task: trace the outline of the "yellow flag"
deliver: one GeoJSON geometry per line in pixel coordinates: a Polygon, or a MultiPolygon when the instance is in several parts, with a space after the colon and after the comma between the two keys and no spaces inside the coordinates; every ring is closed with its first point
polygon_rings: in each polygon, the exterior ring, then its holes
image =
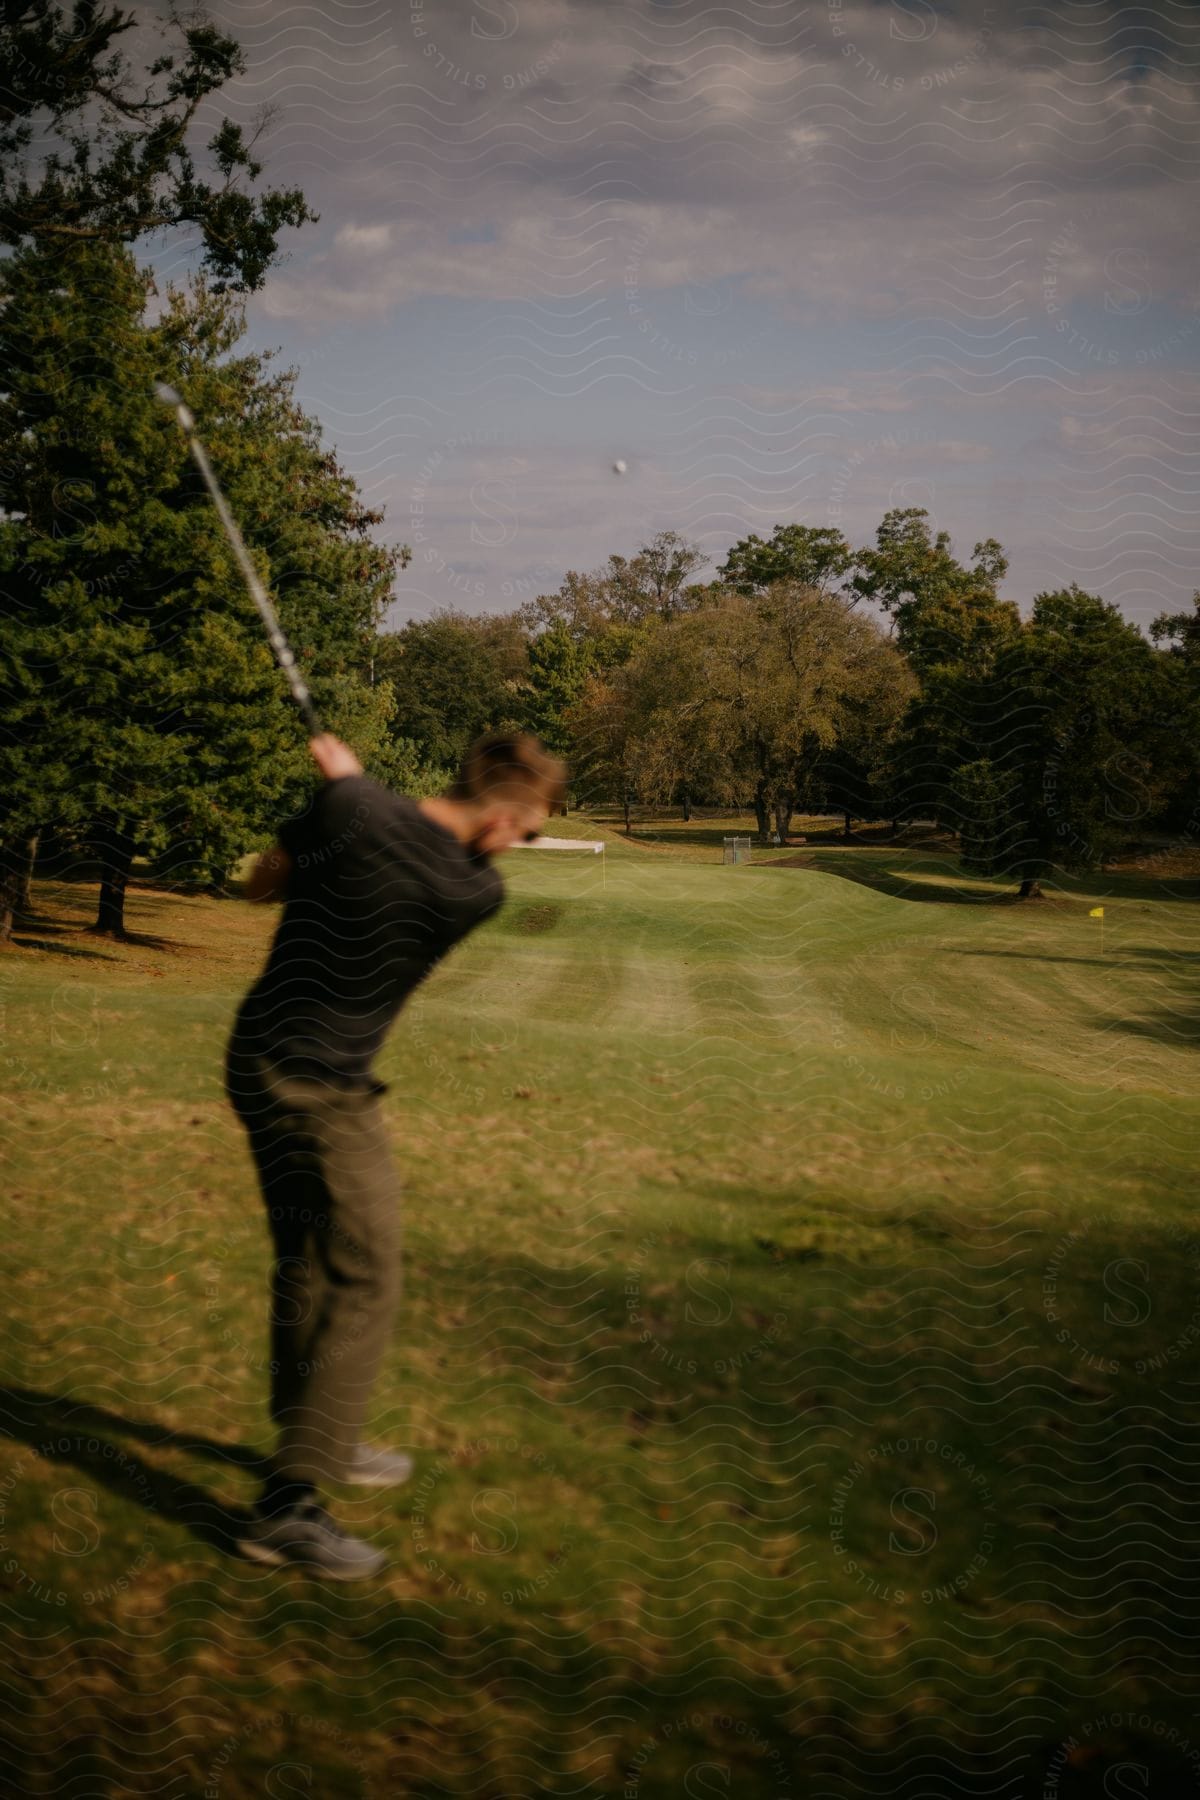
{"type": "Polygon", "coordinates": [[[1099,906],[1090,909],[1089,916],[1091,917],[1104,918],[1104,906],[1099,906]]]}

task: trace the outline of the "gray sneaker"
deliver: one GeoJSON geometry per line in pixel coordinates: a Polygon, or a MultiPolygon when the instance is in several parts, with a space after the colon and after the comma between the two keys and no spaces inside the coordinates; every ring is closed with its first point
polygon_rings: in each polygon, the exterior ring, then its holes
{"type": "Polygon", "coordinates": [[[294,1565],[333,1580],[351,1580],[377,1575],[386,1565],[386,1555],[364,1542],[345,1533],[315,1499],[306,1499],[269,1515],[256,1511],[252,1524],[237,1542],[242,1553],[251,1560],[270,1565],[294,1565]]]}
{"type": "Polygon", "coordinates": [[[414,1469],[413,1459],[405,1453],[361,1443],[356,1446],[352,1461],[342,1479],[348,1485],[370,1488],[384,1488],[400,1485],[410,1479],[414,1469]]]}

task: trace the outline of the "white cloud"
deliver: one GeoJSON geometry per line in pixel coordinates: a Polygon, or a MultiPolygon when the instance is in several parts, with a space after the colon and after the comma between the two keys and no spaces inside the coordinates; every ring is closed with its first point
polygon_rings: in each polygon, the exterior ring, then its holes
{"type": "Polygon", "coordinates": [[[337,231],[334,241],[338,247],[357,252],[371,253],[383,250],[390,245],[392,238],[392,225],[385,223],[361,227],[352,223],[342,227],[337,231]]]}
{"type": "MultiPolygon", "coordinates": [[[[856,481],[864,520],[896,485],[883,436],[916,433],[917,476],[981,531],[1042,533],[1033,580],[1044,581],[1047,543],[1068,559],[1088,548],[1088,509],[1102,486],[1115,534],[1138,532],[1137,569],[1176,584],[1196,480],[1179,447],[1194,440],[1200,258],[1190,203],[1200,130],[1200,7],[1161,8],[1141,51],[1115,3],[1059,8],[1040,30],[1028,8],[968,0],[930,12],[921,0],[716,6],[709,0],[398,0],[390,8],[217,0],[221,19],[246,46],[248,70],[230,113],[276,99],[281,116],[263,146],[271,182],[300,185],[326,222],[282,244],[291,254],[251,306],[290,327],[278,335],[320,342],[438,295],[472,306],[446,326],[469,392],[430,397],[431,416],[485,405],[510,382],[538,405],[570,393],[581,432],[617,397],[654,432],[661,463],[621,490],[647,517],[731,543],[755,517],[821,517],[830,479],[814,460],[859,437],[875,446],[856,481]],[[1160,502],[1170,553],[1148,550],[1153,465],[1168,471],[1160,502]],[[728,346],[693,371],[675,358],[685,342],[728,346]],[[1075,495],[1081,519],[1077,545],[1060,517],[1075,495]],[[649,317],[661,347],[637,335],[649,317]]],[[[584,474],[545,524],[523,498],[520,549],[487,551],[491,571],[518,557],[566,566],[609,547],[611,503],[612,485],[584,474]]],[[[449,524],[438,549],[472,556],[468,514],[465,549],[449,524]]]]}

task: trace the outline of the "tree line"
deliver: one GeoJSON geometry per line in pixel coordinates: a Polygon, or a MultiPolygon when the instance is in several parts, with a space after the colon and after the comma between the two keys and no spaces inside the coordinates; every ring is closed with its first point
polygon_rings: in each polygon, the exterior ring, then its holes
{"type": "Polygon", "coordinates": [[[932,817],[957,834],[967,867],[1011,876],[1030,895],[1050,868],[1092,869],[1138,824],[1197,833],[1200,610],[1157,618],[1146,637],[1113,606],[1075,586],[1037,595],[1028,618],[998,593],[1008,566],[1000,543],[988,537],[963,562],[918,507],[890,510],[868,546],[796,521],[738,541],[706,582],[702,554],[671,529],[503,615],[446,610],[393,632],[380,629],[410,549],[378,543],[374,512],[296,400],[297,372],[245,347],[244,293],[260,285],[283,227],[312,219],[299,192],[249,193],[262,169],[239,129],[225,121],[207,145],[216,184],[199,174],[185,136],[197,105],[241,66],[237,44],[202,24],[135,78],[119,47],[132,15],[79,0],[70,16],[41,3],[5,8],[0,25],[0,599],[0,938],[20,915],[38,842],[94,860],[102,877],[95,931],[120,935],[133,858],[148,856],[160,877],[221,887],[242,854],[269,841],[277,819],[301,804],[311,778],[303,739],[211,506],[172,418],[152,397],[160,379],[184,392],[322,714],[380,780],[417,795],[443,786],[469,741],[487,727],[531,728],[571,763],[576,801],[645,804],[751,806],[761,836],[785,836],[796,811],[839,810],[849,820],[932,817]],[[148,231],[189,223],[205,251],[199,274],[160,293],[134,252],[148,231]]]}
{"type": "Polygon", "coordinates": [[[615,555],[593,575],[569,572],[558,590],[502,616],[446,612],[381,639],[380,662],[397,690],[394,723],[427,766],[448,766],[474,732],[492,723],[520,723],[539,731],[572,765],[576,798],[661,805],[735,805],[753,808],[760,837],[785,839],[796,812],[841,812],[847,820],[930,818],[957,835],[965,866],[1011,877],[1029,897],[1050,869],[1095,869],[1138,828],[1162,827],[1196,837],[1200,710],[1200,593],[1191,612],[1160,615],[1146,636],[1114,606],[1074,585],[1037,594],[1028,617],[998,592],[1008,563],[996,539],[981,540],[964,563],[920,507],[888,511],[870,545],[855,548],[838,531],[793,522],[737,542],[709,582],[689,581],[704,559],[676,533],[663,530],[631,560],[615,555]]]}

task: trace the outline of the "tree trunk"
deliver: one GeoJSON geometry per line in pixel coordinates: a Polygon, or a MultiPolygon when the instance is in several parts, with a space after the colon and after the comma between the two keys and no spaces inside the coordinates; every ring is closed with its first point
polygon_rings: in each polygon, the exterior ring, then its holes
{"type": "Polygon", "coordinates": [[[775,829],[781,844],[786,843],[790,828],[790,821],[794,809],[790,801],[784,801],[776,804],[775,811],[775,829]]]}
{"type": "Polygon", "coordinates": [[[765,842],[769,840],[770,830],[770,823],[768,807],[764,795],[764,784],[760,783],[755,792],[754,803],[758,833],[761,841],[765,842]]]}
{"type": "Polygon", "coordinates": [[[16,911],[19,917],[28,917],[32,911],[32,900],[31,887],[33,871],[37,853],[40,833],[35,831],[26,838],[20,848],[19,857],[23,859],[23,867],[20,873],[16,902],[16,911]]]}
{"type": "Polygon", "coordinates": [[[682,816],[684,822],[689,822],[691,817],[690,793],[686,785],[682,789],[682,816]]]}
{"type": "Polygon", "coordinates": [[[631,836],[630,813],[630,800],[627,792],[624,799],[624,829],[627,836],[631,836]]]}
{"type": "Polygon", "coordinates": [[[1039,880],[1035,877],[1026,877],[1021,880],[1018,898],[1023,899],[1039,898],[1043,897],[1039,880]]]}
{"type": "Polygon", "coordinates": [[[92,934],[121,938],[125,937],[124,910],[127,883],[135,846],[134,839],[125,822],[109,819],[100,822],[96,836],[101,862],[101,877],[98,914],[95,924],[87,929],[92,934]]]}
{"type": "Polygon", "coordinates": [[[852,835],[852,823],[850,811],[844,810],[844,828],[843,835],[846,840],[850,839],[852,835]]]}
{"type": "Polygon", "coordinates": [[[22,876],[22,855],[20,842],[0,842],[0,943],[10,943],[15,914],[18,910],[22,876]]]}

